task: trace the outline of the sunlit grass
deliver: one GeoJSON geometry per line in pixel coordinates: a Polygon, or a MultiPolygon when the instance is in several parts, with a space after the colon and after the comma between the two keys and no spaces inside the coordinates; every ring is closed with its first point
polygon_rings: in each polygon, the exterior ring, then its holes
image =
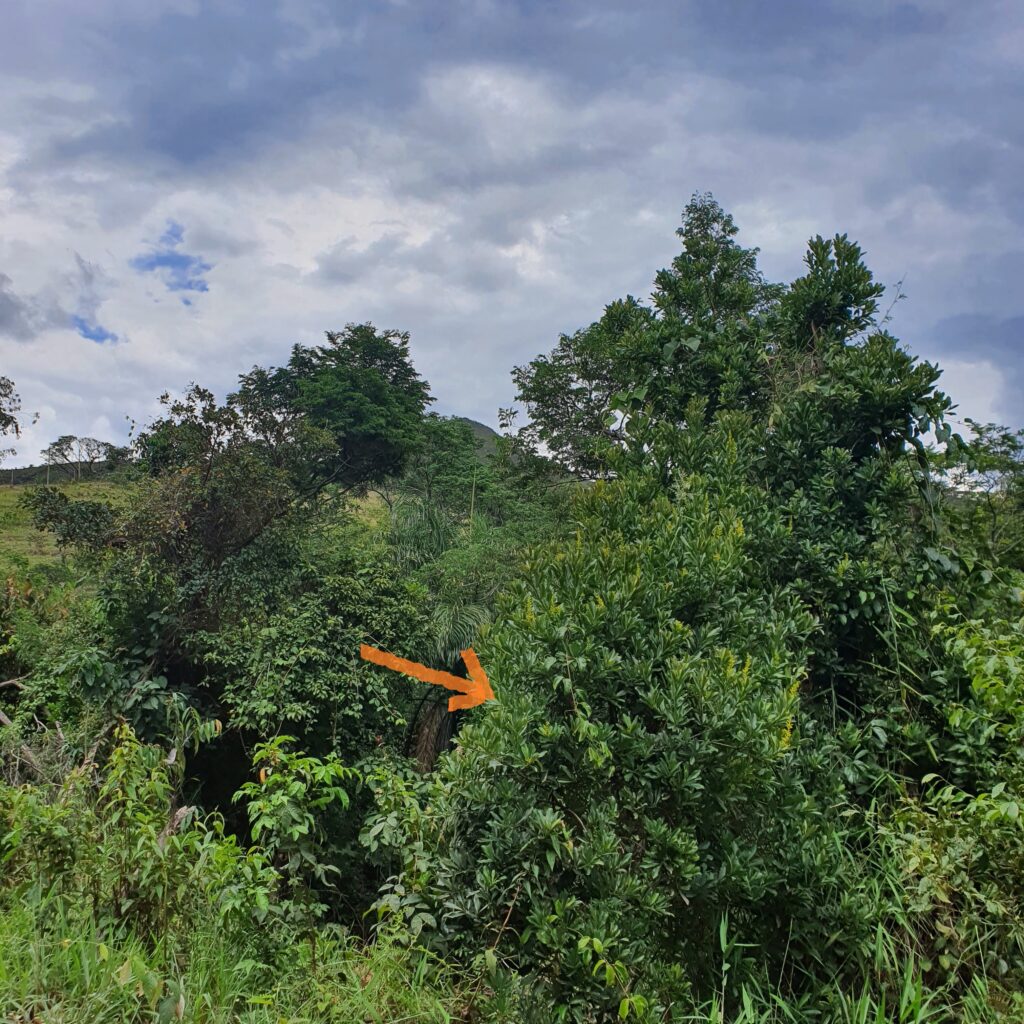
{"type": "MultiPolygon", "coordinates": [[[[0,575],[33,568],[59,560],[60,553],[51,535],[39,531],[33,526],[30,513],[19,500],[32,486],[0,484],[0,575]]],[[[123,502],[128,492],[127,485],[106,480],[71,483],[59,482],[54,485],[74,499],[123,502]]]]}

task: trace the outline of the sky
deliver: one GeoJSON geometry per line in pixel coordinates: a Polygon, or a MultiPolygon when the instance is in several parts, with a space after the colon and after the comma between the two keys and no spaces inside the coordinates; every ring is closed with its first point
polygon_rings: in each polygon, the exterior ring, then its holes
{"type": "Polygon", "coordinates": [[[905,292],[889,325],[913,353],[944,367],[943,386],[966,416],[1024,427],[1024,187],[1024,6],[1016,0],[629,0],[443,0],[89,0],[4,0],[0,71],[0,374],[13,378],[31,415],[12,464],[38,462],[40,449],[65,432],[124,442],[131,419],[142,424],[159,412],[158,396],[197,382],[223,395],[252,365],[281,365],[295,342],[311,343],[352,321],[408,330],[414,363],[433,388],[437,411],[497,423],[497,409],[514,403],[510,371],[594,319],[615,297],[649,295],[655,272],[677,254],[680,214],[693,191],[710,190],[737,221],[741,244],[760,246],[762,270],[774,281],[797,277],[809,237],[845,232],[860,242],[878,279],[905,292]]]}

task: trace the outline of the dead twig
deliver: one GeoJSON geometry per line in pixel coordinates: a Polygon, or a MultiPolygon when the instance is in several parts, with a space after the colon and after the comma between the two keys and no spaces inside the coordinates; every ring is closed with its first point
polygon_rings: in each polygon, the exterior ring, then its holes
{"type": "Polygon", "coordinates": [[[94,763],[95,756],[101,744],[106,737],[118,723],[115,721],[111,721],[102,729],[96,737],[92,745],[87,752],[80,768],[84,770],[94,763]]]}
{"type": "MultiPolygon", "coordinates": [[[[43,772],[37,760],[32,752],[25,744],[20,744],[20,753],[22,758],[34,771],[41,779],[43,776],[43,772]]],[[[13,729],[14,725],[11,719],[0,709],[0,725],[13,729]]]]}

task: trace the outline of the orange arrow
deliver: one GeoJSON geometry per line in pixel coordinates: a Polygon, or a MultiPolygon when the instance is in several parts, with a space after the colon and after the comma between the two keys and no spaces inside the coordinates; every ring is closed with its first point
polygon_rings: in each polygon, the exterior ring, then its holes
{"type": "Polygon", "coordinates": [[[461,655],[470,677],[465,679],[443,671],[431,669],[419,663],[404,659],[364,644],[360,648],[360,655],[363,659],[428,683],[442,686],[459,694],[449,699],[448,710],[467,709],[495,698],[492,688],[475,652],[471,649],[462,650],[461,655]]]}

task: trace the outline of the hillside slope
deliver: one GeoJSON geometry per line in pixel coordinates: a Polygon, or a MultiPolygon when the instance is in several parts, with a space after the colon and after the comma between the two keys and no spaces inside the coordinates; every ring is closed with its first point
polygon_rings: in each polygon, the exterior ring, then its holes
{"type": "MultiPolygon", "coordinates": [[[[31,488],[27,485],[0,485],[0,578],[17,571],[24,571],[57,559],[59,552],[51,534],[40,532],[32,525],[30,512],[19,499],[31,488]]],[[[109,480],[57,484],[61,491],[78,500],[119,501],[125,496],[128,485],[109,480]]]]}

